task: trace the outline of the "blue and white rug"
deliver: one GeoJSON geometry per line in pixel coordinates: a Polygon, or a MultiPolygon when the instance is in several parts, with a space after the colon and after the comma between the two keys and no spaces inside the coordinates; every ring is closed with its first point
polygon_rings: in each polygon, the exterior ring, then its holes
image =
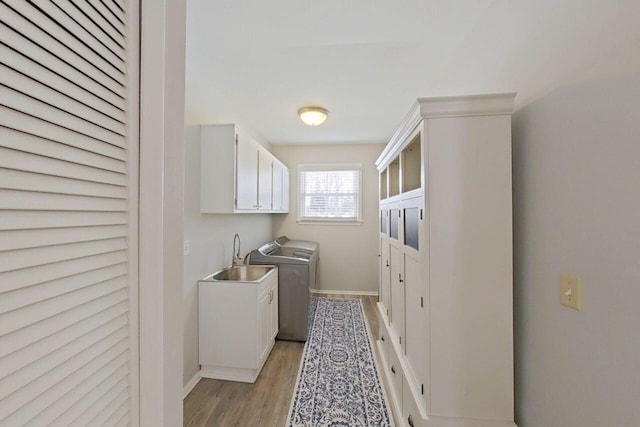
{"type": "Polygon", "coordinates": [[[391,426],[391,421],[367,332],[362,305],[359,299],[346,299],[312,298],[310,314],[312,320],[289,416],[288,426],[322,427],[391,426]]]}

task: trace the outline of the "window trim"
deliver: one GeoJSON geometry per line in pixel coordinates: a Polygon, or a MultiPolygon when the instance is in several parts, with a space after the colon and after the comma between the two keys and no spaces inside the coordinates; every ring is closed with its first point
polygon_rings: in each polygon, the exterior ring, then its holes
{"type": "Polygon", "coordinates": [[[362,225],[363,184],[362,167],[362,163],[300,163],[297,168],[297,196],[298,200],[297,207],[297,224],[350,225],[362,225]],[[352,171],[354,170],[358,172],[357,216],[355,219],[351,218],[327,218],[323,217],[319,218],[305,217],[302,216],[304,199],[303,194],[303,190],[301,184],[301,178],[302,172],[317,171],[352,171]]]}

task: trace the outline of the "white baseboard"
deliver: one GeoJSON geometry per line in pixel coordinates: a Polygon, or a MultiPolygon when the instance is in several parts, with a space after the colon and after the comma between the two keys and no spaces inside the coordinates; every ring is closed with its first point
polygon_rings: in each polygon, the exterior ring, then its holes
{"type": "Polygon", "coordinates": [[[198,371],[189,381],[183,388],[183,400],[185,399],[202,378],[201,373],[201,371],[198,371]]]}
{"type": "Polygon", "coordinates": [[[202,377],[227,381],[250,383],[255,383],[256,380],[260,372],[258,369],[242,368],[211,366],[203,365],[201,372],[202,377]]]}
{"type": "Polygon", "coordinates": [[[380,294],[376,291],[358,291],[336,290],[328,290],[310,289],[310,292],[314,294],[339,294],[350,295],[373,296],[377,296],[380,294]]]}

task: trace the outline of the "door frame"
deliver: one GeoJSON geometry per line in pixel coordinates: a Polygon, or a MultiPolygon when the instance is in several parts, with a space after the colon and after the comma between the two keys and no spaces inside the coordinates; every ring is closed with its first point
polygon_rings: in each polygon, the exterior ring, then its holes
{"type": "Polygon", "coordinates": [[[186,0],[141,0],[140,107],[139,288],[139,361],[140,387],[139,422],[141,426],[174,426],[182,424],[182,396],[183,322],[182,315],[183,283],[183,256],[182,251],[183,229],[184,136],[184,79],[186,24],[186,0]]]}

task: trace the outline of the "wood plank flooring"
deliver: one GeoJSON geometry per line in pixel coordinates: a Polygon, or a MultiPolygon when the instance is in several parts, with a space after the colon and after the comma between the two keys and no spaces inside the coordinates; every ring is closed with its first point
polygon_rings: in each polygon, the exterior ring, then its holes
{"type": "MultiPolygon", "coordinates": [[[[183,425],[192,427],[263,426],[285,426],[305,343],[285,341],[277,341],[260,375],[254,384],[217,380],[203,378],[190,393],[184,401],[183,425]]],[[[375,307],[378,298],[373,296],[360,296],[334,294],[330,295],[316,295],[320,297],[343,298],[361,298],[370,332],[375,336],[378,326],[378,320],[375,307]]]]}

